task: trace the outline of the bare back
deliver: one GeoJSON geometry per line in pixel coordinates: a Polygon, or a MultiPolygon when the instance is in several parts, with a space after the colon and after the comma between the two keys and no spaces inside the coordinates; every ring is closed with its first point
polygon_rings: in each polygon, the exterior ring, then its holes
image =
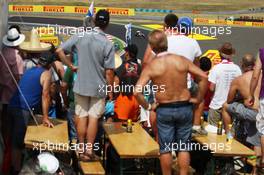
{"type": "Polygon", "coordinates": [[[187,101],[191,98],[190,93],[187,87],[188,60],[186,58],[172,54],[165,54],[165,55],[155,58],[151,63],[150,61],[149,68],[151,73],[150,76],[153,83],[156,87],[160,87],[156,93],[156,99],[158,103],[167,103],[179,101],[187,101]]]}
{"type": "MultiPolygon", "coordinates": [[[[250,83],[253,73],[253,71],[249,71],[240,76],[235,79],[235,84],[237,88],[237,89],[242,96],[244,100],[244,103],[250,96],[250,83]]],[[[254,101],[254,106],[250,107],[257,110],[259,106],[259,101],[260,85],[260,80],[258,84],[258,85],[254,93],[255,103],[254,101]]]]}

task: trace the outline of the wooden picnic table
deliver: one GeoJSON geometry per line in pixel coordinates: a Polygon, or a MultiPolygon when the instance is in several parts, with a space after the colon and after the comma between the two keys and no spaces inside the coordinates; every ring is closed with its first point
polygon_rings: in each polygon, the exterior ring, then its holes
{"type": "Polygon", "coordinates": [[[54,125],[54,128],[50,128],[43,126],[41,120],[42,122],[41,117],[37,117],[37,120],[39,124],[38,126],[34,123],[30,122],[30,124],[28,125],[24,141],[26,146],[26,148],[30,148],[34,150],[44,151],[46,147],[47,152],[48,151],[59,152],[65,152],[69,150],[68,131],[67,124],[67,120],[51,119],[51,120],[54,125]]]}
{"type": "Polygon", "coordinates": [[[123,127],[121,122],[116,122],[112,123],[104,123],[103,126],[104,130],[110,141],[120,157],[120,174],[123,174],[123,160],[121,159],[136,158],[158,158],[159,156],[159,146],[157,142],[143,129],[139,123],[134,123],[132,129],[133,127],[133,132],[131,133],[127,133],[125,127],[123,127]]]}
{"type": "MultiPolygon", "coordinates": [[[[227,143],[225,134],[221,135],[219,135],[212,133],[208,133],[208,135],[206,136],[194,136],[196,137],[192,138],[200,144],[207,147],[211,152],[212,153],[210,159],[210,160],[207,165],[206,168],[205,172],[210,174],[212,169],[215,171],[217,167],[221,169],[221,170],[226,168],[224,167],[228,167],[233,166],[234,158],[232,161],[230,158],[239,156],[240,157],[247,158],[248,156],[255,155],[255,152],[241,143],[234,139],[233,138],[232,143],[227,143]],[[223,167],[223,164],[219,165],[217,160],[225,161],[225,165],[223,167]]],[[[245,165],[244,167],[241,168],[245,168],[245,165]]]]}
{"type": "Polygon", "coordinates": [[[226,136],[225,134],[219,135],[212,133],[208,133],[208,135],[206,136],[195,136],[194,139],[196,141],[202,145],[210,146],[208,148],[211,150],[213,155],[216,156],[220,156],[224,157],[228,156],[230,157],[237,156],[241,156],[245,157],[246,156],[255,155],[255,152],[251,149],[247,147],[238,141],[234,139],[233,139],[232,143],[228,144],[226,140],[226,136]]]}

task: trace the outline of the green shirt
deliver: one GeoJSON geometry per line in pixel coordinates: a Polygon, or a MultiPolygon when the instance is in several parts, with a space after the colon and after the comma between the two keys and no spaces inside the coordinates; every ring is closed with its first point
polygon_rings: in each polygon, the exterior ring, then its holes
{"type": "Polygon", "coordinates": [[[67,83],[68,87],[68,96],[69,104],[70,108],[74,109],[75,102],[74,99],[73,85],[74,83],[74,74],[70,68],[68,66],[67,68],[64,75],[63,80],[63,81],[67,83]]]}

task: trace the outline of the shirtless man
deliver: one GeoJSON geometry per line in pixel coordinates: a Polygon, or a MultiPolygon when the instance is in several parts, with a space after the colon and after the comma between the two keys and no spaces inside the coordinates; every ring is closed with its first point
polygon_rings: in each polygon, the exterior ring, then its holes
{"type": "Polygon", "coordinates": [[[228,96],[227,102],[223,106],[222,115],[226,134],[229,130],[228,125],[232,123],[231,116],[240,120],[244,120],[249,122],[248,131],[248,135],[246,141],[254,146],[254,149],[257,155],[261,155],[260,142],[260,138],[256,126],[256,117],[258,113],[259,102],[260,82],[254,93],[255,101],[253,106],[249,106],[245,103],[250,96],[250,82],[253,74],[253,70],[255,65],[255,57],[249,54],[246,54],[242,59],[242,69],[244,73],[240,76],[236,78],[232,81],[228,96]],[[243,102],[234,102],[235,96],[238,91],[242,98],[243,102]]]}
{"type": "Polygon", "coordinates": [[[187,174],[189,166],[190,160],[189,150],[183,147],[189,147],[185,145],[188,144],[191,136],[192,127],[193,109],[192,103],[199,103],[203,98],[207,88],[207,75],[190,61],[184,57],[171,54],[167,52],[167,38],[164,32],[157,30],[153,30],[149,36],[149,44],[156,55],[154,59],[145,67],[137,83],[134,94],[139,103],[146,109],[153,110],[158,106],[157,111],[157,121],[160,151],[161,156],[160,156],[162,171],[163,175],[171,175],[172,156],[171,151],[179,151],[178,163],[179,161],[180,174],[183,175],[187,174]],[[199,78],[198,86],[200,87],[196,98],[192,98],[187,87],[187,73],[191,73],[199,78]],[[142,91],[143,87],[147,84],[150,79],[153,83],[153,91],[155,87],[156,100],[158,102],[150,105],[144,98],[142,91]]]}

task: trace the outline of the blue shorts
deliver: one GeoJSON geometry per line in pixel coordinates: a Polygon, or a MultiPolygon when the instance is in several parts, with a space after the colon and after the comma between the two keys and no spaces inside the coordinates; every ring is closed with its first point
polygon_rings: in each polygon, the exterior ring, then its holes
{"type": "Polygon", "coordinates": [[[191,149],[190,147],[192,130],[193,110],[193,105],[187,101],[182,101],[184,102],[177,102],[165,104],[160,104],[156,111],[157,113],[157,121],[158,133],[160,149],[160,153],[166,153],[174,151],[179,151],[177,152],[186,151],[190,151],[191,149]]]}

